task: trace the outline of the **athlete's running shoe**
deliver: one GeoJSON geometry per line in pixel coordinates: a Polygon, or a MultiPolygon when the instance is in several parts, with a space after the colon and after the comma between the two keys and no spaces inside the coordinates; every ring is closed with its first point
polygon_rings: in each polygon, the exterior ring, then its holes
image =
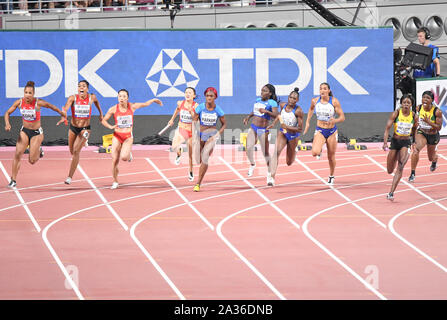
{"type": "Polygon", "coordinates": [[[16,186],[16,181],[12,179],[11,180],[7,187],[10,188],[15,188],[16,186]]]}
{"type": "Polygon", "coordinates": [[[253,175],[255,167],[256,167],[256,163],[255,165],[250,165],[247,175],[249,177],[251,177],[253,175]]]}
{"type": "Polygon", "coordinates": [[[432,162],[431,166],[430,167],[430,171],[432,172],[436,170],[437,166],[437,162],[432,162]]]}
{"type": "Polygon", "coordinates": [[[118,182],[113,182],[112,187],[111,185],[111,189],[117,189],[119,185],[118,182]]]}
{"type": "Polygon", "coordinates": [[[72,181],[72,178],[69,177],[68,176],[64,182],[65,184],[70,185],[72,181]]]}
{"type": "Polygon", "coordinates": [[[198,184],[196,184],[193,189],[194,192],[199,192],[200,190],[200,185],[198,184]]]}
{"type": "Polygon", "coordinates": [[[391,191],[389,194],[388,192],[387,199],[387,200],[394,201],[394,195],[391,191]]]}
{"type": "Polygon", "coordinates": [[[188,175],[188,179],[189,181],[193,181],[194,179],[194,177],[193,172],[189,172],[188,175]]]}
{"type": "Polygon", "coordinates": [[[44,152],[41,146],[40,149],[40,154],[39,155],[41,159],[44,155],[44,152]]]}
{"type": "Polygon", "coordinates": [[[330,185],[333,185],[334,183],[335,177],[333,176],[329,176],[328,179],[327,183],[330,185]]]}
{"type": "Polygon", "coordinates": [[[412,173],[408,179],[409,182],[414,182],[415,178],[415,175],[413,174],[412,173]]]}
{"type": "Polygon", "coordinates": [[[175,161],[175,164],[178,165],[180,164],[181,157],[182,153],[183,152],[182,147],[180,147],[177,154],[175,161]]]}

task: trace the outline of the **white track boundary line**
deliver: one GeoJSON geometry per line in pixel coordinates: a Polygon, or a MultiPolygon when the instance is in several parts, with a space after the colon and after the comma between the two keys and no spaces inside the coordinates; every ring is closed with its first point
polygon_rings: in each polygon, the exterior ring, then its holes
{"type": "Polygon", "coordinates": [[[161,171],[147,156],[145,159],[158,173],[168,184],[177,194],[190,208],[194,211],[209,228],[214,231],[214,227],[200,212],[195,206],[191,204],[191,203],[179,190],[161,171]]]}
{"type": "MultiPolygon", "coordinates": [[[[387,299],[377,291],[372,286],[367,283],[354,271],[348,266],[339,259],[331,252],[320,243],[316,239],[311,236],[307,229],[307,225],[306,223],[306,230],[304,233],[308,238],[316,244],[333,259],[342,266],[346,270],[357,279],[361,281],[367,288],[371,290],[382,299],[383,298],[387,299]]],[[[267,205],[269,204],[265,202],[260,204],[245,208],[228,216],[224,219],[218,224],[217,229],[220,233],[223,239],[225,239],[221,231],[223,224],[228,220],[241,213],[263,206],[267,205]]],[[[275,200],[272,202],[276,202],[288,200],[324,192],[330,192],[332,189],[325,189],[311,192],[303,194],[295,195],[275,200]]],[[[325,209],[313,216],[311,218],[319,214],[337,207],[352,204],[352,202],[357,202],[377,197],[383,194],[379,194],[377,195],[370,196],[352,201],[348,201],[340,204],[335,205],[329,208],[325,209]]],[[[372,182],[368,182],[359,184],[357,185],[369,185],[377,183],[377,181],[372,182]]],[[[237,249],[233,247],[232,249],[237,255],[238,253],[237,249]]],[[[410,191],[412,189],[408,189],[399,191],[400,192],[410,191]]],[[[345,186],[340,188],[346,188],[355,187],[353,186],[345,186]]],[[[304,224],[302,229],[304,232],[304,224]]]]}
{"type": "MultiPolygon", "coordinates": [[[[401,179],[401,182],[408,186],[421,195],[430,201],[435,201],[435,200],[426,194],[415,187],[410,183],[405,180],[406,179],[401,179]]],[[[381,168],[386,172],[387,172],[387,169],[381,164],[377,161],[371,157],[367,155],[365,155],[366,158],[381,168]]],[[[447,208],[443,205],[437,202],[433,202],[445,211],[447,211],[447,208]]],[[[394,176],[394,172],[392,175],[394,176]]]]}
{"type": "Polygon", "coordinates": [[[266,202],[282,216],[298,229],[300,229],[300,228],[299,224],[298,224],[286,214],[268,198],[261,192],[251,183],[244,177],[233,167],[226,161],[221,157],[218,158],[233,172],[246,184],[254,191],[266,202]]]}
{"type": "Polygon", "coordinates": [[[106,206],[123,228],[126,231],[128,231],[128,227],[116,212],[102,194],[99,190],[94,184],[85,172],[80,165],[78,165],[78,169],[84,177],[86,180],[94,190],[101,200],[106,206]]]}
{"type": "Polygon", "coordinates": [[[169,277],[163,270],[153,257],[152,257],[148,251],[135,235],[135,231],[137,227],[140,223],[153,216],[166,211],[179,207],[186,205],[188,203],[181,203],[170,207],[159,210],[139,220],[132,225],[130,229],[130,233],[131,237],[143,253],[168,284],[181,300],[187,300],[184,296],[169,277]]]}
{"type": "MultiPolygon", "coordinates": [[[[320,214],[333,209],[340,206],[351,204],[354,202],[352,201],[347,201],[347,202],[337,205],[321,210],[305,220],[302,229],[306,236],[325,252],[327,254],[338,263],[346,270],[358,280],[362,283],[371,291],[381,299],[386,300],[388,299],[383,295],[370,284],[366,281],[352,269],[334,254],[327,248],[316,239],[312,236],[308,230],[308,224],[312,219],[320,214]]],[[[365,200],[363,199],[358,199],[356,201],[365,200]]]]}
{"type": "Polygon", "coordinates": [[[65,219],[78,213],[82,212],[103,206],[105,204],[98,204],[93,206],[86,208],[81,209],[61,217],[53,221],[47,225],[44,229],[42,233],[42,238],[56,262],[59,267],[63,273],[65,277],[80,300],[85,300],[76,284],[71,277],[65,268],[65,267],[54,249],[48,239],[47,234],[48,231],[52,226],[60,221],[65,219]]]}
{"type": "MultiPolygon", "coordinates": [[[[38,233],[39,232],[40,233],[41,232],[41,228],[31,212],[29,208],[26,204],[20,193],[17,189],[18,188],[14,187],[13,190],[26,212],[34,226],[38,233]]],[[[0,162],[0,168],[9,183],[10,176],[9,178],[9,176],[1,161],[0,162]]]]}
{"type": "Polygon", "coordinates": [[[447,200],[447,197],[438,200],[434,200],[412,207],[407,209],[394,216],[390,220],[388,224],[388,226],[391,232],[397,237],[411,248],[418,252],[421,255],[445,272],[447,272],[447,268],[445,267],[427,254],[420,249],[418,248],[409,241],[403,237],[397,232],[395,231],[394,226],[394,222],[402,215],[408,212],[418,208],[424,206],[434,203],[436,203],[439,201],[447,200]]]}
{"type": "Polygon", "coordinates": [[[333,186],[328,184],[324,179],[317,174],[305,164],[302,162],[297,158],[296,157],[296,161],[308,171],[313,175],[323,182],[323,183],[329,187],[345,200],[349,202],[360,211],[373,220],[382,227],[386,229],[386,225],[361,207],[356,203],[354,202],[333,186]]]}

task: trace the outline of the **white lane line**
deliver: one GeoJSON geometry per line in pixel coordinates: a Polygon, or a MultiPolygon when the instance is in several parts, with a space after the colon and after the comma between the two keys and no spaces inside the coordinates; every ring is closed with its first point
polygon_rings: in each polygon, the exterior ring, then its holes
{"type": "Polygon", "coordinates": [[[298,229],[300,229],[300,228],[299,224],[298,224],[286,214],[268,198],[261,192],[251,183],[244,177],[233,167],[226,161],[221,157],[218,158],[232,171],[246,184],[254,191],[266,202],[282,216],[298,229]]]}
{"type": "MultiPolygon", "coordinates": [[[[358,274],[340,259],[327,248],[316,239],[312,236],[308,230],[308,225],[311,220],[315,217],[323,213],[338,207],[349,204],[353,204],[353,201],[348,201],[345,203],[339,204],[322,210],[316,213],[307,219],[305,221],[303,225],[302,229],[306,236],[325,252],[327,254],[339,264],[347,271],[363,284],[371,291],[381,299],[386,300],[388,299],[383,295],[375,288],[368,282],[366,281],[358,274]]],[[[357,201],[364,200],[366,198],[362,199],[354,200],[357,201]]]]}
{"type": "Polygon", "coordinates": [[[394,222],[402,215],[408,212],[418,208],[424,206],[434,203],[436,203],[439,201],[447,200],[447,197],[437,200],[433,200],[407,209],[392,217],[388,224],[389,230],[398,238],[425,258],[434,264],[438,267],[445,272],[447,272],[447,268],[445,267],[427,254],[420,249],[418,248],[409,241],[403,237],[397,232],[395,230],[394,226],[394,222]]]}
{"type": "MultiPolygon", "coordinates": [[[[446,207],[440,203],[437,202],[432,198],[423,192],[421,191],[410,183],[405,180],[406,179],[401,179],[401,183],[402,182],[411,188],[419,194],[424,197],[430,201],[434,201],[435,204],[444,210],[447,211],[447,207],[446,207]]],[[[381,164],[377,161],[371,157],[367,155],[365,155],[366,158],[381,168],[386,172],[387,172],[387,169],[381,164]]]]}
{"type": "MultiPolygon", "coordinates": [[[[364,280],[354,271],[348,266],[344,263],[338,258],[330,251],[314,238],[310,234],[307,229],[307,226],[311,219],[307,219],[305,224],[302,229],[307,237],[316,244],[333,259],[342,266],[346,270],[357,279],[363,283],[368,289],[373,291],[376,295],[382,299],[387,299],[370,285],[366,284],[364,280]],[[306,229],[304,232],[304,227],[306,229]]],[[[260,204],[259,204],[243,209],[228,216],[224,219],[218,224],[217,229],[221,237],[226,240],[221,231],[223,224],[230,219],[241,213],[257,208],[267,205],[269,204],[265,202],[260,204]]],[[[329,208],[323,210],[319,212],[310,218],[312,218],[322,213],[333,209],[339,207],[352,204],[352,202],[358,202],[377,197],[383,194],[379,194],[377,195],[369,196],[364,198],[358,199],[354,201],[350,201],[335,205],[329,208]]],[[[313,191],[308,193],[290,196],[275,200],[272,202],[276,202],[294,199],[305,196],[310,195],[326,192],[330,192],[332,189],[325,189],[323,190],[313,191]]],[[[344,186],[339,188],[348,188],[363,185],[369,185],[384,181],[375,181],[373,182],[367,182],[350,186],[344,186]]],[[[239,257],[240,254],[235,247],[230,247],[239,257]]],[[[410,189],[398,191],[401,192],[409,191],[410,189]]],[[[247,263],[246,259],[242,261],[247,263]]]]}
{"type": "Polygon", "coordinates": [[[61,217],[53,221],[45,227],[42,233],[42,238],[44,242],[48,248],[51,254],[67,280],[79,299],[84,301],[84,298],[76,284],[73,280],[63,264],[61,260],[52,246],[48,239],[47,234],[49,229],[55,224],[62,220],[81,212],[83,212],[91,209],[98,208],[105,204],[97,204],[97,205],[82,209],[71,213],[61,217]]]}
{"type": "Polygon", "coordinates": [[[78,165],[78,169],[84,177],[86,180],[94,190],[101,200],[106,206],[123,228],[124,230],[128,231],[128,227],[116,212],[105,198],[101,192],[99,190],[94,184],[85,172],[80,165],[78,165]]]}
{"type": "MultiPolygon", "coordinates": [[[[38,223],[31,212],[29,208],[26,204],[20,193],[17,189],[18,188],[14,187],[13,190],[27,214],[34,226],[38,233],[39,232],[40,234],[41,230],[41,229],[38,223]]],[[[10,178],[8,174],[1,161],[0,162],[0,168],[3,173],[5,176],[7,181],[9,182],[10,180],[10,178]]]]}
{"type": "Polygon", "coordinates": [[[370,218],[382,227],[386,229],[386,225],[361,207],[346,196],[341,192],[335,188],[331,185],[328,185],[326,181],[317,174],[305,164],[296,157],[296,161],[308,171],[313,175],[323,182],[324,184],[329,186],[330,188],[344,199],[349,202],[360,211],[370,218]]]}
{"type": "MultiPolygon", "coordinates": [[[[240,212],[237,212],[228,216],[219,222],[217,226],[216,231],[219,237],[236,255],[242,261],[247,265],[254,274],[260,278],[263,283],[281,300],[287,300],[264,275],[246,258],[242,255],[236,247],[234,247],[230,241],[226,239],[222,232],[222,227],[225,222],[240,212]]],[[[262,204],[253,207],[259,207],[268,204],[263,202],[262,204]]]]}
{"type": "Polygon", "coordinates": [[[183,203],[159,210],[139,220],[130,227],[130,233],[131,237],[143,253],[168,284],[181,300],[187,300],[169,277],[163,270],[153,257],[150,254],[144,246],[135,235],[135,231],[138,225],[142,222],[151,217],[163,212],[179,207],[186,205],[188,203],[183,203]]]}
{"type": "Polygon", "coordinates": [[[187,205],[195,212],[210,229],[214,231],[214,227],[200,212],[197,208],[191,204],[191,203],[179,190],[163,173],[149,158],[145,158],[146,160],[158,173],[168,184],[187,205]]]}

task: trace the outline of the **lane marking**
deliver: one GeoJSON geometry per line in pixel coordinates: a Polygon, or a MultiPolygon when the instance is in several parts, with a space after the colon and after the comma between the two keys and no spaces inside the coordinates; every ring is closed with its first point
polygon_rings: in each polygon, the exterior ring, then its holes
{"type": "Polygon", "coordinates": [[[214,227],[202,214],[196,207],[191,204],[191,203],[179,190],[161,171],[148,157],[144,159],[158,172],[158,173],[166,182],[177,194],[190,208],[194,211],[209,228],[214,231],[214,227]]]}
{"type": "Polygon", "coordinates": [[[85,172],[80,165],[78,165],[78,169],[84,177],[86,180],[94,190],[101,200],[116,219],[118,221],[125,231],[128,231],[128,227],[117,213],[99,190],[94,184],[85,172]]]}
{"type": "Polygon", "coordinates": [[[218,158],[234,173],[246,184],[254,191],[266,202],[282,216],[298,229],[300,229],[300,226],[277,206],[267,197],[261,192],[251,183],[244,177],[233,167],[226,161],[221,157],[218,158]]]}
{"type": "Polygon", "coordinates": [[[340,196],[347,201],[353,203],[351,204],[364,214],[370,218],[382,227],[386,229],[386,225],[368,212],[354,202],[337,189],[332,185],[328,185],[326,181],[321,177],[317,174],[305,164],[296,157],[296,161],[308,171],[313,175],[323,182],[326,185],[334,191],[340,196]]]}
{"type": "MultiPolygon", "coordinates": [[[[28,216],[33,224],[35,228],[39,234],[41,232],[41,228],[31,212],[29,208],[26,204],[20,193],[17,189],[18,188],[14,187],[13,190],[18,199],[25,210],[28,216]]],[[[0,162],[0,168],[5,176],[9,184],[10,178],[8,174],[1,161],[0,162]]]]}
{"type": "MultiPolygon", "coordinates": [[[[401,182],[408,186],[419,194],[424,197],[430,201],[435,201],[435,200],[415,187],[410,183],[404,179],[401,179],[401,182]]],[[[387,172],[387,169],[381,164],[379,162],[372,158],[367,155],[365,155],[366,158],[381,168],[386,172],[387,172]]],[[[437,202],[433,202],[437,205],[444,210],[447,211],[447,207],[437,202]]],[[[392,175],[394,176],[394,171],[392,175]]]]}

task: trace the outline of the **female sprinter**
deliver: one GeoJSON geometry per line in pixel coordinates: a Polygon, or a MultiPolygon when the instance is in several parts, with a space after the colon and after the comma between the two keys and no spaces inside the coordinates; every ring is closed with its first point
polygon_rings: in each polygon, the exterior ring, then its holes
{"type": "Polygon", "coordinates": [[[414,99],[411,94],[404,94],[400,100],[401,106],[393,112],[387,122],[384,134],[384,139],[383,148],[385,151],[389,148],[387,142],[390,128],[394,123],[394,132],[391,141],[390,150],[387,157],[387,170],[389,174],[392,174],[397,165],[397,169],[392,182],[391,189],[387,196],[387,200],[394,201],[394,192],[402,176],[403,170],[409,157],[411,142],[411,138],[413,137],[417,127],[418,120],[415,116],[415,113],[411,110],[414,103],[414,99]]]}
{"type": "Polygon", "coordinates": [[[196,98],[196,93],[195,89],[191,87],[187,87],[185,90],[185,100],[177,102],[177,107],[173,115],[168,123],[172,127],[174,120],[179,113],[179,119],[178,128],[173,139],[172,146],[172,151],[177,152],[177,156],[175,160],[175,164],[178,165],[180,162],[181,156],[183,151],[181,145],[186,140],[188,145],[189,163],[189,167],[188,180],[192,182],[194,178],[193,173],[192,150],[192,119],[194,115],[194,110],[199,104],[193,100],[196,98]]]}
{"type": "Polygon", "coordinates": [[[281,124],[280,130],[277,135],[275,151],[276,152],[271,162],[271,178],[268,182],[268,186],[273,186],[278,164],[278,160],[283,149],[287,146],[286,162],[289,167],[295,161],[296,149],[298,142],[298,137],[302,131],[303,121],[303,112],[300,106],[296,105],[299,99],[299,88],[295,88],[289,95],[287,104],[284,102],[280,104],[281,109],[280,114],[267,129],[271,129],[279,120],[281,124]]]}
{"type": "Polygon", "coordinates": [[[332,185],[334,182],[334,173],[336,164],[335,153],[337,146],[337,140],[338,140],[336,123],[344,122],[345,118],[344,113],[338,100],[334,97],[332,92],[328,83],[322,83],[320,86],[320,97],[313,98],[308,113],[306,121],[306,126],[303,135],[308,131],[310,119],[312,118],[314,110],[315,109],[317,120],[317,124],[314,135],[312,147],[312,156],[319,158],[324,144],[327,146],[327,152],[330,170],[330,174],[328,180],[328,184],[332,185]],[[334,118],[335,113],[338,117],[334,118]]]}
{"type": "Polygon", "coordinates": [[[194,192],[199,192],[201,183],[208,168],[208,160],[212,153],[217,140],[221,135],[226,127],[226,122],[223,111],[219,106],[215,104],[215,100],[218,96],[216,88],[208,87],[204,92],[206,102],[201,104],[196,107],[195,112],[194,121],[200,120],[200,162],[199,177],[197,182],[193,189],[194,192]],[[217,123],[219,119],[221,123],[221,127],[217,131],[217,123]]]}
{"type": "Polygon", "coordinates": [[[419,124],[415,136],[415,144],[412,149],[411,160],[411,174],[409,178],[409,182],[414,182],[415,178],[415,172],[419,159],[419,152],[427,145],[427,153],[429,161],[431,161],[430,171],[436,171],[438,156],[436,152],[436,147],[440,140],[440,136],[439,132],[442,127],[442,111],[437,106],[433,105],[434,96],[431,91],[425,91],[422,95],[422,105],[417,106],[417,112],[419,116],[419,124]]]}
{"type": "Polygon", "coordinates": [[[260,143],[262,152],[265,158],[268,167],[267,184],[271,180],[269,146],[267,126],[271,117],[275,118],[278,114],[278,99],[276,95],[276,91],[274,86],[270,84],[267,84],[261,88],[261,97],[257,99],[254,105],[253,110],[243,121],[246,126],[252,117],[254,118],[248,131],[246,145],[246,151],[250,164],[247,176],[252,176],[256,165],[253,152],[258,136],[260,143]]]}
{"type": "Polygon", "coordinates": [[[18,107],[22,115],[22,126],[16,145],[16,149],[12,165],[12,173],[10,182],[7,187],[12,188],[16,187],[16,179],[21,163],[21,158],[27,147],[29,144],[29,163],[34,164],[44,155],[40,148],[44,137],[43,131],[41,127],[41,107],[45,107],[59,113],[62,117],[66,119],[66,113],[55,106],[43,100],[34,97],[35,91],[34,81],[28,81],[24,89],[24,97],[15,101],[11,107],[6,112],[4,116],[5,122],[5,130],[10,132],[11,128],[9,120],[10,113],[11,115],[18,107]]]}
{"type": "Polygon", "coordinates": [[[154,102],[162,106],[162,102],[158,99],[152,99],[142,103],[131,103],[128,101],[129,97],[129,92],[125,89],[121,89],[118,93],[118,104],[110,108],[102,120],[102,124],[109,129],[114,130],[112,142],[112,151],[111,149],[112,161],[113,183],[110,189],[116,189],[118,186],[118,172],[119,174],[118,164],[120,160],[130,162],[132,159],[131,149],[133,142],[133,136],[132,132],[133,124],[133,118],[135,110],[151,105],[154,102]],[[115,122],[113,126],[108,123],[108,119],[113,115],[115,122]]]}
{"type": "MultiPolygon", "coordinates": [[[[72,156],[72,158],[69,170],[68,176],[64,182],[66,184],[70,184],[79,162],[81,149],[86,144],[90,134],[91,128],[90,124],[92,105],[94,103],[99,113],[99,120],[102,121],[103,113],[95,94],[89,94],[88,90],[89,88],[89,83],[85,80],[81,80],[78,84],[78,93],[69,97],[63,109],[66,113],[71,108],[72,117],[71,118],[68,135],[68,140],[69,150],[72,156]]],[[[58,123],[58,125],[66,120],[67,119],[61,119],[58,123]]]]}

